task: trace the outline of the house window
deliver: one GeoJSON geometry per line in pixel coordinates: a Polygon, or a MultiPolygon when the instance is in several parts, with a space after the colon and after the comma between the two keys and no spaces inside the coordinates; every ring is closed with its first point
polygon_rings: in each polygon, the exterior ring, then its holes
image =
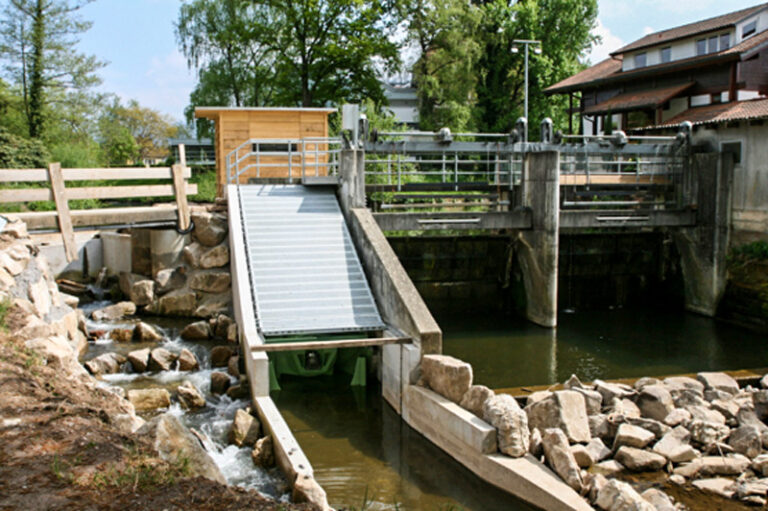
{"type": "Polygon", "coordinates": [[[706,54],[707,46],[707,40],[705,39],[701,39],[696,42],[696,55],[699,56],[704,55],[706,54]]]}
{"type": "Polygon", "coordinates": [[[667,63],[671,61],[671,47],[665,47],[660,50],[660,55],[662,64],[663,63],[667,63]]]}
{"type": "Polygon", "coordinates": [[[757,24],[757,20],[754,20],[744,25],[742,31],[742,38],[746,38],[756,33],[757,24]]]}
{"type": "Polygon", "coordinates": [[[730,48],[730,34],[726,33],[727,34],[722,34],[720,37],[720,50],[722,51],[726,50],[730,48]]]}
{"type": "Polygon", "coordinates": [[[287,143],[254,143],[252,149],[253,152],[278,152],[283,153],[294,152],[298,152],[298,145],[294,143],[289,144],[287,143]]]}
{"type": "Polygon", "coordinates": [[[721,151],[724,153],[732,153],[734,158],[734,164],[741,164],[742,160],[742,145],[740,141],[733,142],[725,142],[721,143],[721,151]]]}
{"type": "Polygon", "coordinates": [[[647,61],[646,56],[647,58],[647,53],[640,53],[635,55],[634,60],[635,68],[641,68],[646,66],[647,61]]]}
{"type": "Polygon", "coordinates": [[[718,36],[713,36],[708,39],[708,49],[707,53],[717,53],[718,51],[718,43],[719,39],[718,36]]]}

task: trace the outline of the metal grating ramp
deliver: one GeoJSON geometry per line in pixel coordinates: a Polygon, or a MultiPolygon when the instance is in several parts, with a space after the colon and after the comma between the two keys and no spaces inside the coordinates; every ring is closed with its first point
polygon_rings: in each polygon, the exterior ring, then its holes
{"type": "Polygon", "coordinates": [[[335,195],[333,191],[294,185],[242,185],[238,187],[245,241],[258,326],[265,336],[330,333],[380,330],[385,326],[379,314],[335,195]]]}

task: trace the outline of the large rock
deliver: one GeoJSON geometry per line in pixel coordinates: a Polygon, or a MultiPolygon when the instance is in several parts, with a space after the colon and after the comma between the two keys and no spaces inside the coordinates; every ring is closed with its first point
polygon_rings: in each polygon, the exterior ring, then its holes
{"type": "Polygon", "coordinates": [[[326,511],[330,509],[327,500],[327,495],[311,474],[300,473],[294,482],[291,497],[292,502],[299,504],[304,503],[309,503],[313,505],[321,511],[326,511]]]}
{"type": "Polygon", "coordinates": [[[199,368],[199,362],[196,356],[189,350],[185,348],[180,351],[178,358],[178,369],[181,371],[190,371],[195,370],[199,368]]]}
{"type": "Polygon", "coordinates": [[[127,360],[130,362],[134,372],[140,373],[146,371],[148,367],[150,352],[151,351],[148,348],[137,350],[130,352],[127,356],[127,360]]]}
{"type": "Polygon", "coordinates": [[[120,328],[116,328],[109,332],[109,336],[114,342],[121,343],[127,343],[132,342],[134,333],[133,329],[120,328]]]}
{"type": "Polygon", "coordinates": [[[696,459],[689,463],[680,466],[674,469],[674,474],[681,475],[688,478],[693,478],[698,476],[717,475],[738,475],[745,471],[750,465],[750,460],[742,455],[735,454],[726,456],[707,456],[696,459]]]}
{"type": "Polygon", "coordinates": [[[519,406],[512,396],[505,394],[494,396],[484,402],[483,419],[497,429],[497,439],[500,451],[512,457],[522,457],[529,451],[530,443],[530,434],[526,413],[519,406]]]}
{"type": "Polygon", "coordinates": [[[228,374],[216,371],[211,373],[210,380],[210,389],[211,393],[216,394],[225,394],[230,385],[230,378],[228,374]]]}
{"type": "Polygon", "coordinates": [[[687,410],[691,413],[693,421],[703,421],[721,424],[726,424],[726,418],[719,412],[706,406],[698,405],[692,405],[685,408],[687,410]]]}
{"type": "Polygon", "coordinates": [[[671,430],[671,428],[663,423],[653,419],[640,417],[642,418],[627,418],[626,422],[632,425],[640,427],[653,433],[658,440],[671,430]]]}
{"type": "Polygon", "coordinates": [[[227,313],[229,311],[231,300],[231,292],[223,292],[225,293],[214,294],[205,296],[199,303],[192,314],[194,317],[207,318],[215,317],[221,314],[227,313]]]}
{"type": "Polygon", "coordinates": [[[590,453],[583,444],[575,444],[570,446],[571,453],[576,461],[577,465],[581,468],[588,468],[594,464],[595,462],[590,453]]]}
{"type": "Polygon", "coordinates": [[[630,470],[635,471],[653,471],[658,470],[665,466],[667,460],[664,456],[648,451],[626,446],[621,446],[616,453],[615,460],[630,470]]]}
{"type": "Polygon", "coordinates": [[[183,257],[186,263],[194,268],[205,269],[218,268],[223,267],[229,264],[229,249],[226,243],[222,243],[214,247],[210,248],[204,246],[197,243],[193,243],[184,248],[183,253],[183,257]]]}
{"type": "Polygon", "coordinates": [[[691,391],[702,397],[705,389],[705,388],[703,383],[692,378],[683,376],[666,377],[663,382],[674,398],[681,392],[686,390],[691,391]]]}
{"type": "Polygon", "coordinates": [[[150,352],[150,356],[148,364],[148,369],[151,371],[170,371],[177,357],[172,353],[164,348],[155,348],[150,352]]]}
{"type": "Polygon", "coordinates": [[[627,385],[619,383],[610,383],[599,380],[594,380],[595,390],[601,394],[603,399],[603,403],[612,403],[615,398],[620,400],[626,398],[633,397],[636,393],[633,388],[627,385]]]}
{"type": "Polygon", "coordinates": [[[664,421],[667,426],[674,427],[687,424],[692,418],[691,412],[681,408],[676,408],[668,414],[664,421]]]}
{"type": "Polygon", "coordinates": [[[600,414],[602,409],[602,396],[598,391],[575,387],[572,390],[584,396],[587,414],[590,416],[600,414]]]}
{"type": "Polygon", "coordinates": [[[737,452],[751,458],[755,458],[760,454],[762,445],[762,439],[760,429],[754,425],[744,425],[732,430],[728,439],[728,444],[737,452]]]}
{"type": "Polygon", "coordinates": [[[133,316],[136,312],[136,305],[131,302],[120,302],[101,309],[97,310],[92,313],[92,318],[96,321],[112,321],[121,319],[127,316],[133,316]]]}
{"type": "Polygon", "coordinates": [[[227,484],[225,479],[215,463],[202,447],[200,441],[171,414],[162,414],[152,419],[139,429],[138,434],[142,435],[149,439],[155,449],[162,458],[172,463],[179,463],[183,461],[189,470],[189,476],[202,476],[222,484],[227,484]]]}
{"type": "Polygon", "coordinates": [[[154,327],[143,322],[139,322],[134,328],[133,333],[133,338],[141,342],[158,342],[162,341],[163,337],[154,327]]]}
{"type": "Polygon", "coordinates": [[[655,507],[649,502],[644,499],[627,483],[619,481],[614,479],[610,481],[600,489],[597,496],[596,505],[601,509],[608,511],[656,511],[655,507]]]}
{"type": "Polygon", "coordinates": [[[229,374],[235,378],[240,378],[239,363],[239,356],[231,356],[228,362],[227,369],[228,374],[229,374]]]}
{"type": "Polygon", "coordinates": [[[113,374],[118,372],[120,363],[118,358],[113,353],[107,353],[98,356],[84,363],[84,365],[90,373],[96,376],[104,374],[113,374]]]}
{"type": "Polygon", "coordinates": [[[192,213],[191,218],[195,228],[192,232],[193,238],[198,241],[201,245],[212,247],[217,245],[224,241],[228,232],[227,219],[223,216],[218,214],[202,211],[192,213]]]}
{"type": "Polygon", "coordinates": [[[191,289],[211,293],[221,293],[229,290],[231,283],[231,276],[228,271],[220,270],[202,270],[192,273],[189,278],[188,284],[191,289]]]}
{"type": "Polygon", "coordinates": [[[763,477],[768,477],[768,454],[761,454],[754,459],[752,463],[751,467],[756,474],[763,477]]]}
{"type": "Polygon", "coordinates": [[[462,398],[472,385],[473,373],[471,365],[456,358],[444,355],[424,355],[422,359],[421,367],[423,380],[429,388],[457,404],[461,402],[462,398]]]}
{"type": "Polygon", "coordinates": [[[180,336],[185,340],[191,340],[195,341],[202,340],[207,340],[211,338],[211,329],[208,321],[197,321],[187,325],[187,326],[182,329],[180,336]]]}
{"type": "Polygon", "coordinates": [[[758,390],[752,394],[752,403],[754,407],[756,415],[758,416],[758,418],[764,421],[768,418],[768,390],[758,390]]]}
{"type": "Polygon", "coordinates": [[[612,452],[605,444],[600,438],[592,438],[588,444],[586,445],[586,449],[592,459],[596,463],[602,461],[610,456],[612,452]]]}
{"type": "Polygon", "coordinates": [[[697,374],[697,380],[703,384],[706,390],[717,390],[729,393],[730,394],[737,394],[739,391],[739,386],[734,378],[722,372],[702,372],[697,374]]]}
{"type": "Polygon", "coordinates": [[[154,280],[146,279],[135,283],[131,286],[131,291],[129,296],[131,301],[138,306],[144,306],[150,304],[154,299],[155,295],[154,291],[155,285],[154,280]]]}
{"type": "Polygon", "coordinates": [[[667,434],[653,446],[653,451],[663,456],[672,463],[680,463],[690,461],[696,458],[697,453],[689,443],[690,439],[690,432],[682,426],[678,426],[667,434]]]}
{"type": "Polygon", "coordinates": [[[272,467],[275,463],[273,441],[271,435],[266,436],[257,440],[251,454],[252,460],[255,466],[266,468],[272,467]]]}
{"type": "Polygon", "coordinates": [[[639,395],[636,403],[639,407],[643,416],[659,421],[663,421],[666,417],[675,407],[674,402],[670,393],[663,385],[650,385],[644,387],[639,395]]]}
{"type": "Polygon", "coordinates": [[[556,392],[544,399],[526,406],[525,410],[527,414],[530,427],[543,430],[551,428],[561,429],[571,443],[587,443],[591,438],[589,423],[584,396],[577,391],[566,390],[556,392]]]}
{"type": "Polygon", "coordinates": [[[733,496],[735,492],[732,488],[733,484],[733,480],[722,478],[710,478],[708,479],[701,479],[692,482],[693,486],[703,491],[712,493],[729,499],[733,496]]]}
{"type": "Polygon", "coordinates": [[[727,426],[718,423],[699,420],[693,420],[688,426],[692,440],[703,446],[709,446],[718,442],[722,442],[728,437],[730,430],[727,426]]]}
{"type": "Polygon", "coordinates": [[[259,421],[249,413],[239,408],[236,412],[231,428],[229,436],[230,442],[240,447],[245,446],[253,446],[259,438],[260,434],[261,426],[259,421]]]}
{"type": "Polygon", "coordinates": [[[127,391],[127,400],[132,403],[136,411],[149,411],[162,408],[168,408],[171,403],[171,397],[169,393],[166,389],[156,388],[150,388],[146,389],[132,389],[127,391]]]}
{"type": "Polygon", "coordinates": [[[544,430],[542,437],[542,442],[545,455],[547,462],[554,471],[572,488],[577,492],[581,492],[583,485],[580,469],[570,449],[568,439],[562,431],[556,428],[544,430]]]}
{"type": "Polygon", "coordinates": [[[230,327],[234,322],[232,318],[231,318],[225,314],[220,314],[215,321],[215,326],[213,329],[213,333],[215,337],[223,339],[227,339],[228,331],[230,327]]]}
{"type": "Polygon", "coordinates": [[[641,494],[642,498],[654,506],[655,511],[677,511],[676,507],[669,496],[661,490],[654,488],[649,488],[641,494]]]}
{"type": "Polygon", "coordinates": [[[597,414],[588,417],[590,432],[591,436],[600,438],[604,441],[612,442],[613,438],[614,438],[617,427],[611,419],[606,414],[597,414]]]}
{"type": "Polygon", "coordinates": [[[205,399],[199,390],[189,381],[185,381],[177,388],[178,398],[183,407],[189,409],[197,409],[205,407],[206,403],[205,399]]]}
{"type": "Polygon", "coordinates": [[[493,391],[487,387],[482,385],[472,385],[462,398],[460,404],[461,407],[471,412],[482,419],[483,415],[483,408],[485,401],[486,401],[495,395],[493,391]]]}
{"type": "Polygon", "coordinates": [[[168,316],[191,316],[197,307],[197,300],[195,292],[187,288],[181,288],[168,293],[158,299],[147,307],[147,312],[168,316]]]}
{"type": "Polygon", "coordinates": [[[220,367],[227,367],[230,358],[235,354],[231,348],[227,346],[214,346],[211,350],[210,355],[210,359],[211,367],[217,368],[220,367]]]}
{"type": "Polygon", "coordinates": [[[186,283],[186,269],[183,265],[174,269],[169,268],[158,271],[155,277],[156,286],[155,289],[156,294],[161,295],[165,294],[171,291],[183,288],[186,283]]]}
{"type": "Polygon", "coordinates": [[[619,426],[614,441],[614,449],[617,449],[622,446],[627,446],[641,449],[647,446],[655,439],[655,435],[651,432],[640,427],[632,425],[628,423],[624,423],[619,426]]]}

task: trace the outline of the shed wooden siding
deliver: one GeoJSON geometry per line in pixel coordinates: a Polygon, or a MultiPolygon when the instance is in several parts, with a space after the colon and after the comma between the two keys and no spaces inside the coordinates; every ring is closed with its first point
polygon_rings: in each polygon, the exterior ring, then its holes
{"type": "MultiPolygon", "coordinates": [[[[322,137],[328,137],[328,115],[335,110],[330,109],[314,110],[291,109],[287,110],[273,109],[222,109],[205,108],[196,110],[195,116],[213,120],[215,124],[215,139],[217,178],[217,195],[222,196],[227,181],[226,156],[249,139],[300,139],[322,137]]],[[[289,178],[288,158],[276,156],[269,157],[261,156],[260,163],[285,163],[284,166],[270,167],[262,169],[258,177],[267,178],[289,178]]],[[[301,158],[295,155],[292,159],[292,178],[300,177],[301,167],[301,158]]],[[[257,177],[255,169],[250,169],[241,175],[239,182],[246,183],[249,179],[257,177]]],[[[308,155],[305,162],[313,165],[315,161],[314,155],[308,155]]],[[[244,161],[242,166],[257,162],[252,156],[248,161],[244,161]]],[[[322,151],[327,149],[327,144],[319,144],[318,150],[322,151]]],[[[320,175],[327,174],[327,169],[320,167],[320,175]]],[[[250,151],[250,147],[245,147],[240,156],[250,151]]],[[[322,162],[328,161],[322,156],[318,159],[322,162]]],[[[315,150],[314,145],[310,145],[308,149],[315,150]]],[[[315,171],[314,166],[310,168],[313,175],[315,171]]]]}

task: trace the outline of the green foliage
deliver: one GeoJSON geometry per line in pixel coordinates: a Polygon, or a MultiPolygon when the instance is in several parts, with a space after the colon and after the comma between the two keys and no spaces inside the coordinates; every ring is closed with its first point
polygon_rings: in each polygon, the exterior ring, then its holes
{"type": "Polygon", "coordinates": [[[12,303],[9,298],[5,298],[2,300],[0,300],[0,330],[7,332],[8,331],[8,327],[6,322],[8,314],[9,314],[12,303]]]}
{"type": "Polygon", "coordinates": [[[61,142],[50,145],[50,161],[59,162],[63,168],[96,168],[102,166],[102,153],[100,147],[92,140],[86,139],[82,141],[74,141],[69,143],[61,142]]]}
{"type": "Polygon", "coordinates": [[[216,171],[206,168],[193,168],[192,170],[193,174],[190,180],[191,183],[197,184],[198,188],[198,193],[190,198],[191,200],[197,202],[207,202],[211,203],[215,201],[216,195],[216,171]]]}
{"type": "Polygon", "coordinates": [[[762,261],[768,260],[768,242],[764,241],[756,241],[733,248],[730,255],[731,260],[735,262],[762,261]]]}
{"type": "Polygon", "coordinates": [[[49,156],[44,146],[40,141],[32,140],[28,140],[10,133],[4,128],[0,127],[0,168],[39,168],[46,167],[49,159],[49,156]]]}

